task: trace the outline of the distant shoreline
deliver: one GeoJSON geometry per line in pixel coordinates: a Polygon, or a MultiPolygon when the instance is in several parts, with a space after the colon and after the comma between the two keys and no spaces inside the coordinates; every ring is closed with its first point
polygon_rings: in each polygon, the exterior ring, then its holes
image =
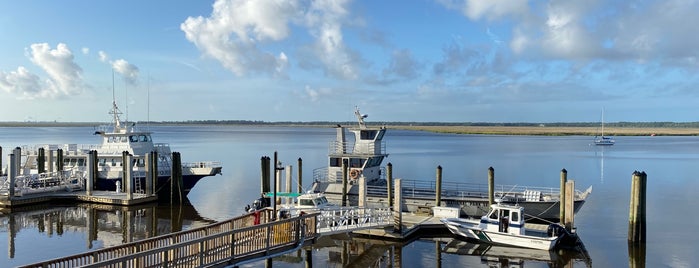
{"type": "MultiPolygon", "coordinates": [[[[547,126],[543,124],[525,123],[465,123],[461,124],[455,123],[405,123],[397,122],[384,124],[388,129],[395,129],[425,131],[439,133],[491,135],[530,135],[553,136],[570,136],[574,135],[585,136],[596,136],[600,129],[592,123],[557,123],[553,126],[547,126]]],[[[699,127],[694,126],[698,123],[675,123],[661,122],[659,123],[623,123],[623,127],[613,125],[618,123],[605,124],[605,136],[699,136],[699,127]],[[677,127],[667,127],[667,125],[677,125],[677,127]]],[[[187,125],[218,126],[234,125],[243,126],[255,126],[304,127],[334,127],[338,123],[328,122],[260,122],[256,121],[212,122],[202,121],[204,122],[154,122],[148,123],[154,126],[170,126],[187,125]]],[[[0,122],[0,127],[94,127],[106,124],[97,122],[0,122]]],[[[351,127],[355,126],[357,122],[340,122],[340,124],[351,127]]],[[[145,122],[138,122],[137,126],[145,126],[145,122]]],[[[369,126],[379,126],[375,122],[369,126]]]]}

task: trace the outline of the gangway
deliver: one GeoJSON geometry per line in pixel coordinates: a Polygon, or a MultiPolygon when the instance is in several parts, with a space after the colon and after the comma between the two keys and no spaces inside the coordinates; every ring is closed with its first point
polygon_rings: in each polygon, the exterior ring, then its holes
{"type": "Polygon", "coordinates": [[[300,215],[286,219],[271,220],[272,213],[270,209],[259,210],[239,217],[198,228],[169,234],[88,252],[27,265],[19,267],[221,267],[259,261],[295,251],[304,246],[310,245],[320,236],[387,226],[391,225],[392,211],[388,208],[339,207],[300,215]]]}

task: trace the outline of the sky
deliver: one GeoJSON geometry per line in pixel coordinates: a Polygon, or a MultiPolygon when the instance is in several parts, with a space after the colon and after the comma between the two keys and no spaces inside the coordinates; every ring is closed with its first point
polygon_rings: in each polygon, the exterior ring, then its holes
{"type": "Polygon", "coordinates": [[[297,0],[138,1],[132,0],[23,1],[0,1],[0,121],[108,122],[112,100],[116,102],[129,121],[243,120],[276,121],[352,121],[355,107],[368,116],[367,122],[598,122],[604,113],[604,122],[699,122],[699,20],[699,0],[576,0],[550,1],[496,0],[327,1],[297,0]]]}

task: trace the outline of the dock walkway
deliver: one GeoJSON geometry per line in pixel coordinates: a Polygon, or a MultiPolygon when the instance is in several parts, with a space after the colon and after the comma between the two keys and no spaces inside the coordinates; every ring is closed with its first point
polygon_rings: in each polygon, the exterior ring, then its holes
{"type": "Polygon", "coordinates": [[[86,191],[82,190],[78,191],[73,191],[59,190],[52,192],[46,192],[27,194],[20,196],[15,196],[11,199],[6,195],[0,195],[0,207],[12,207],[37,204],[39,203],[52,202],[56,201],[85,202],[113,205],[124,205],[128,206],[157,201],[158,197],[154,195],[148,195],[137,193],[133,193],[130,200],[125,192],[118,193],[114,191],[92,191],[91,195],[88,195],[86,191]]]}

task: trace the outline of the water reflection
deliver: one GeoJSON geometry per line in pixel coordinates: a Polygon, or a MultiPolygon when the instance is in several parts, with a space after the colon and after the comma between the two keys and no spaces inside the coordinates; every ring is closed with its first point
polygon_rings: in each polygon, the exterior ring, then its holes
{"type": "Polygon", "coordinates": [[[84,203],[82,204],[60,206],[62,205],[48,204],[8,209],[0,209],[0,232],[8,232],[8,259],[14,259],[16,254],[32,254],[32,252],[16,252],[15,240],[19,232],[37,233],[49,238],[55,236],[61,236],[67,231],[85,234],[85,249],[74,249],[79,252],[94,249],[118,245],[170,233],[203,226],[214,221],[203,219],[191,205],[173,206],[166,206],[155,204],[151,204],[127,207],[84,203]]]}
{"type": "Polygon", "coordinates": [[[525,262],[539,262],[548,264],[549,267],[573,267],[575,262],[582,262],[588,267],[592,266],[591,259],[587,251],[560,250],[550,251],[523,248],[500,246],[478,243],[471,243],[456,239],[452,239],[442,248],[442,252],[450,254],[480,256],[482,264],[486,264],[490,267],[524,267],[525,262]]]}

